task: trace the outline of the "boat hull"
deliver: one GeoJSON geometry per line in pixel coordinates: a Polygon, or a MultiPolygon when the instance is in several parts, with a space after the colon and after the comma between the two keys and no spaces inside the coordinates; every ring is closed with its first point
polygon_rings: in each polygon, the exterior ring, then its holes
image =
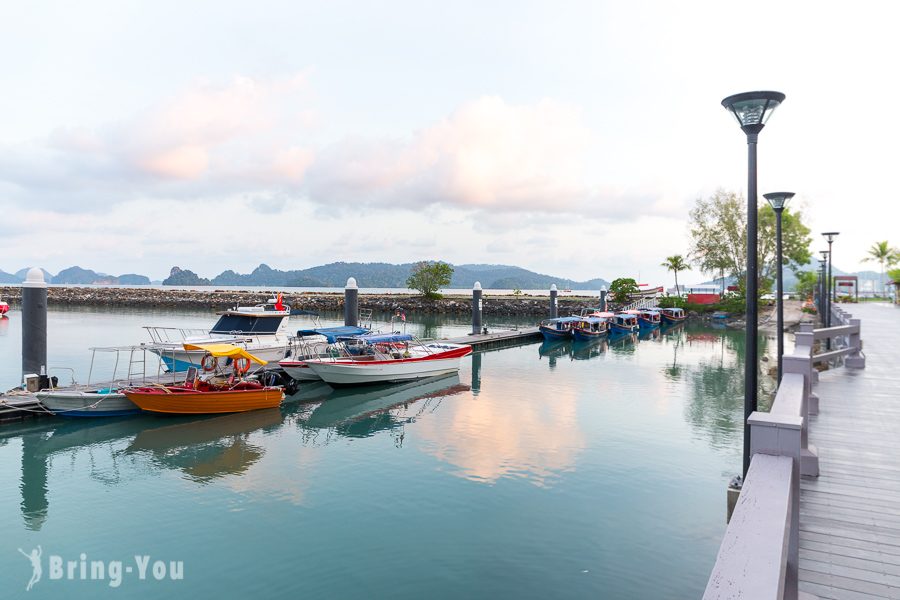
{"type": "Polygon", "coordinates": [[[355,385],[404,381],[438,376],[458,372],[461,358],[471,354],[471,347],[464,346],[449,351],[427,357],[373,361],[317,359],[306,361],[310,367],[322,380],[331,385],[355,385]]]}
{"type": "Polygon", "coordinates": [[[294,379],[300,381],[320,381],[321,377],[303,361],[282,361],[278,364],[285,372],[289,376],[294,379]]]}
{"type": "Polygon", "coordinates": [[[677,318],[663,314],[662,320],[667,323],[672,324],[681,323],[685,321],[686,317],[677,318]]]}
{"type": "Polygon", "coordinates": [[[638,320],[640,330],[641,329],[649,329],[661,326],[660,325],[660,321],[652,321],[648,319],[640,318],[638,320]]]}
{"type": "Polygon", "coordinates": [[[279,407],[284,397],[282,388],[265,388],[250,390],[241,390],[206,392],[189,391],[167,393],[161,389],[146,389],[125,390],[125,395],[143,411],[170,414],[211,414],[234,413],[262,409],[279,407]]]}
{"type": "Polygon", "coordinates": [[[541,326],[539,328],[545,340],[558,340],[571,339],[573,334],[572,334],[571,330],[560,330],[553,328],[541,326]]]}
{"type": "Polygon", "coordinates": [[[614,323],[611,323],[609,327],[611,332],[620,333],[634,333],[638,331],[638,326],[631,325],[631,326],[622,325],[614,323]]]}
{"type": "Polygon", "coordinates": [[[71,391],[52,391],[48,392],[38,392],[36,396],[44,407],[55,415],[65,417],[114,417],[138,414],[142,411],[122,393],[102,393],[86,391],[75,392],[71,391]]]}
{"type": "Polygon", "coordinates": [[[574,340],[579,341],[586,341],[595,340],[603,337],[607,335],[607,331],[606,330],[598,332],[590,331],[579,328],[574,328],[572,334],[574,340]]]}

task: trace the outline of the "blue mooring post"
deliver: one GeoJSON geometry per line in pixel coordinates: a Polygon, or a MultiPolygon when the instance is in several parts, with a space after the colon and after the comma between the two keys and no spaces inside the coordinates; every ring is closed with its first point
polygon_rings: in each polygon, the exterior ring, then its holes
{"type": "Polygon", "coordinates": [[[345,287],[344,310],[344,322],[345,326],[358,326],[359,305],[358,296],[358,287],[355,278],[349,277],[345,287]]]}
{"type": "Polygon", "coordinates": [[[482,295],[483,291],[480,282],[475,282],[472,293],[472,333],[473,335],[482,333],[482,312],[483,308],[482,295]]]}
{"type": "Polygon", "coordinates": [[[550,288],[550,301],[549,318],[554,319],[558,317],[558,290],[556,284],[552,284],[550,288]]]}
{"type": "Polygon", "coordinates": [[[22,285],[22,375],[31,374],[46,375],[47,355],[47,284],[44,279],[42,270],[38,268],[33,268],[28,271],[25,281],[22,285]]]}
{"type": "Polygon", "coordinates": [[[607,296],[608,292],[605,286],[602,285],[600,295],[600,312],[607,312],[607,296]]]}

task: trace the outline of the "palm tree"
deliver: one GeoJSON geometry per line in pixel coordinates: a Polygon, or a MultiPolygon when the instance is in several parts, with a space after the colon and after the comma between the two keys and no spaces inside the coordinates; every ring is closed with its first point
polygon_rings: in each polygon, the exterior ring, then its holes
{"type": "Polygon", "coordinates": [[[666,258],[665,262],[661,263],[661,266],[666,267],[668,271],[673,271],[675,276],[676,293],[680,298],[680,291],[677,277],[678,271],[690,270],[690,266],[686,263],[681,255],[674,255],[666,258]]]}
{"type": "Polygon", "coordinates": [[[885,283],[884,278],[885,268],[885,264],[892,264],[900,260],[900,251],[890,247],[887,241],[881,241],[872,245],[868,252],[868,256],[862,260],[865,262],[874,261],[879,262],[881,267],[881,275],[882,291],[885,295],[885,283]]]}

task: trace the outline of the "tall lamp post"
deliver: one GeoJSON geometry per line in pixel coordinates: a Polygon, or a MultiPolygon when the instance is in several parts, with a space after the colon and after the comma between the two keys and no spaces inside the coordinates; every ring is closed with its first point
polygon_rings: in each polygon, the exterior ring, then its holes
{"type": "Polygon", "coordinates": [[[733,114],[747,138],[748,152],[747,226],[746,321],[746,342],[744,396],[744,422],[743,475],[746,476],[750,463],[750,433],[748,419],[757,408],[758,336],[758,301],[757,178],[757,149],[758,135],[775,109],[784,101],[785,97],[783,93],[771,91],[754,91],[729,96],[722,100],[722,105],[733,114]]]}
{"type": "Polygon", "coordinates": [[[791,192],[773,192],[764,195],[775,213],[776,217],[776,285],[777,339],[777,382],[781,383],[784,347],[783,332],[784,327],[783,286],[783,275],[782,222],[782,213],[787,203],[795,194],[791,192]]]}
{"type": "Polygon", "coordinates": [[[828,297],[827,299],[829,285],[828,276],[828,263],[829,251],[823,249],[820,253],[822,257],[820,261],[822,272],[821,317],[821,323],[823,327],[827,327],[828,323],[828,318],[827,313],[829,309],[828,304],[828,297]]]}
{"type": "MultiPolygon", "coordinates": [[[[826,309],[826,327],[831,327],[831,297],[833,289],[833,280],[832,276],[833,266],[833,259],[832,244],[835,237],[839,235],[839,232],[826,232],[821,234],[826,238],[828,245],[828,292],[826,295],[828,305],[826,309]]],[[[830,338],[827,342],[830,349],[830,338]]]]}

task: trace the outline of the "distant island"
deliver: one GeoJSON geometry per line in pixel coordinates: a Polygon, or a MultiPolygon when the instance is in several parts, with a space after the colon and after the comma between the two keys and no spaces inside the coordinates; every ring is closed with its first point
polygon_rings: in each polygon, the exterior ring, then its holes
{"type": "MultiPolygon", "coordinates": [[[[137,274],[109,275],[75,266],[62,270],[56,276],[43,269],[44,278],[47,283],[66,285],[151,285],[151,280],[146,276],[137,274]]],[[[16,284],[24,282],[29,268],[24,268],[12,274],[0,270],[0,284],[16,284]]]]}
{"type": "MultiPolygon", "coordinates": [[[[349,277],[354,277],[361,288],[405,288],[414,264],[366,263],[337,262],[305,269],[283,271],[261,264],[249,274],[241,274],[228,269],[212,279],[202,278],[191,270],[173,267],[168,278],[163,281],[163,285],[184,286],[265,286],[290,287],[326,287],[343,288],[349,277]]],[[[541,274],[519,267],[504,265],[468,264],[464,265],[453,265],[454,271],[449,288],[470,288],[479,281],[485,289],[544,289],[555,283],[560,288],[588,290],[598,290],[610,283],[601,277],[584,281],[578,281],[541,274]]]]}

